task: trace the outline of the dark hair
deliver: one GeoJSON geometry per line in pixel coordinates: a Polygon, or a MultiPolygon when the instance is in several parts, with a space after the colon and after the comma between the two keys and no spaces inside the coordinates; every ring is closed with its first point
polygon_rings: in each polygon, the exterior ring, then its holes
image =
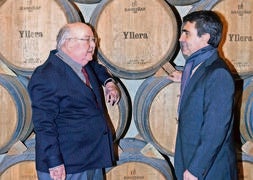
{"type": "Polygon", "coordinates": [[[201,10],[203,11],[196,11],[189,14],[184,17],[183,18],[183,23],[189,22],[193,23],[194,22],[196,23],[195,26],[197,30],[198,34],[198,36],[200,36],[206,33],[210,34],[210,38],[208,42],[208,44],[209,44],[214,47],[218,47],[219,44],[221,39],[223,26],[222,22],[220,18],[215,12],[206,10],[201,10]]]}

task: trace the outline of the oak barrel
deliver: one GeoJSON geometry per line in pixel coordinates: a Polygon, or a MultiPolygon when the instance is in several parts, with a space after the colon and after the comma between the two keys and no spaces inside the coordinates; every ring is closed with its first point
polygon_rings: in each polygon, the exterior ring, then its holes
{"type": "Polygon", "coordinates": [[[30,76],[35,68],[43,63],[48,58],[49,51],[56,48],[56,37],[59,30],[62,26],[68,22],[80,21],[80,17],[77,10],[74,8],[73,4],[65,0],[22,0],[0,0],[0,24],[1,22],[0,31],[0,56],[7,66],[18,74],[30,76]]]}
{"type": "Polygon", "coordinates": [[[195,3],[201,0],[165,0],[168,2],[173,5],[177,6],[181,6],[190,5],[195,3]]]}
{"type": "Polygon", "coordinates": [[[78,3],[87,4],[93,4],[98,3],[102,0],[71,0],[78,3]]]}
{"type": "Polygon", "coordinates": [[[140,0],[136,1],[128,0],[121,1],[115,0],[103,0],[95,9],[91,15],[90,22],[94,27],[99,37],[98,57],[112,73],[119,77],[130,79],[138,79],[145,78],[155,73],[160,67],[160,65],[171,59],[176,52],[178,43],[178,26],[177,13],[174,7],[170,5],[163,0],[140,0]]]}
{"type": "Polygon", "coordinates": [[[176,83],[171,81],[166,77],[149,77],[142,83],[136,93],[134,101],[133,110],[134,120],[137,128],[141,136],[148,142],[152,144],[162,153],[168,155],[174,155],[175,144],[177,131],[177,109],[180,93],[180,83],[176,83]]]}
{"type": "Polygon", "coordinates": [[[253,156],[251,156],[245,153],[237,153],[237,160],[238,176],[239,180],[252,180],[253,178],[253,156]]]}
{"type": "Polygon", "coordinates": [[[154,180],[152,179],[167,180],[174,180],[170,165],[166,160],[152,157],[148,157],[141,153],[142,149],[146,147],[146,142],[138,139],[132,138],[125,138],[121,139],[119,145],[122,151],[119,156],[119,160],[117,161],[117,165],[113,167],[106,170],[106,179],[109,180],[133,179],[154,180]]]}
{"type": "Polygon", "coordinates": [[[220,16],[224,23],[224,31],[223,40],[219,49],[222,55],[226,61],[230,68],[234,74],[238,74],[243,76],[249,74],[253,74],[253,55],[252,51],[253,45],[253,33],[251,29],[253,21],[253,1],[249,0],[243,1],[219,0],[202,0],[194,6],[191,10],[192,11],[202,10],[206,10],[210,9],[215,12],[219,13],[220,16]]]}
{"type": "Polygon", "coordinates": [[[4,74],[0,74],[0,92],[1,104],[0,115],[1,113],[0,120],[1,127],[0,134],[0,154],[8,151],[9,149],[16,141],[21,140],[21,141],[25,140],[32,131],[33,127],[31,121],[31,104],[29,96],[25,86],[19,81],[18,77],[8,75],[4,74]]]}
{"type": "Polygon", "coordinates": [[[34,145],[32,146],[27,146],[28,148],[26,151],[21,154],[15,155],[9,155],[5,156],[3,160],[0,165],[0,180],[35,180],[39,179],[37,177],[35,165],[35,150],[34,145]]]}
{"type": "Polygon", "coordinates": [[[235,116],[235,120],[237,131],[240,135],[240,139],[243,145],[246,141],[253,141],[253,76],[248,76],[250,77],[244,77],[246,78],[236,80],[236,85],[237,89],[236,94],[236,103],[235,116]]]}

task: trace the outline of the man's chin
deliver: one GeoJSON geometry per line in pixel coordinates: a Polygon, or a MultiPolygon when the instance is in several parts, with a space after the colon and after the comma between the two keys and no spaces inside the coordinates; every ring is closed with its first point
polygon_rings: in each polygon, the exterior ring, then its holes
{"type": "Polygon", "coordinates": [[[184,50],[181,50],[183,57],[186,59],[190,56],[182,51],[184,50]]]}

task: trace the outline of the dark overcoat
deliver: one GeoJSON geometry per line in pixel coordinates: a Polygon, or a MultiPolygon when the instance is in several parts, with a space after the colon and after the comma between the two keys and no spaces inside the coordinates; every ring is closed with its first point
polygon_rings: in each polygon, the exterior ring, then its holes
{"type": "Polygon", "coordinates": [[[233,127],[233,118],[232,114],[233,110],[234,92],[234,81],[230,72],[224,61],[220,59],[217,53],[214,53],[210,58],[205,60],[198,68],[192,76],[183,94],[179,111],[179,119],[175,155],[175,169],[178,179],[179,180],[183,180],[183,172],[187,169],[200,180],[235,180],[237,175],[236,166],[236,158],[233,140],[233,135],[232,131],[233,127]]]}

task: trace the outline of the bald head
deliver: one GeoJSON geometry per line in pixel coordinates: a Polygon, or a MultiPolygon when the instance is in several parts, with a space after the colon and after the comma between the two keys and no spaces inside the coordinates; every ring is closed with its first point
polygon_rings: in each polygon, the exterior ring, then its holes
{"type": "Polygon", "coordinates": [[[57,37],[57,49],[60,50],[69,56],[70,58],[83,66],[93,59],[93,55],[95,51],[96,45],[96,39],[93,32],[92,28],[88,25],[80,22],[74,22],[76,23],[71,23],[66,25],[61,28],[57,37]]]}

